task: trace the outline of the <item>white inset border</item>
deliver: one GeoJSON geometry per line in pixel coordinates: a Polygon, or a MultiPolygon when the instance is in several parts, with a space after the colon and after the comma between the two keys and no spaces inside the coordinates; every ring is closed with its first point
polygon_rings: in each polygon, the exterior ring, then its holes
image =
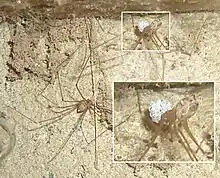
{"type": "Polygon", "coordinates": [[[214,81],[134,81],[113,81],[112,84],[112,99],[113,97],[112,103],[113,125],[112,140],[113,148],[113,152],[112,157],[113,163],[135,163],[141,164],[145,163],[147,164],[156,163],[160,163],[177,164],[199,164],[216,164],[217,162],[217,157],[216,152],[217,154],[216,145],[216,120],[215,116],[216,102],[216,82],[214,81]],[[164,83],[174,83],[172,82],[181,83],[213,83],[214,88],[213,86],[214,101],[213,106],[214,104],[213,112],[213,116],[214,122],[213,126],[214,142],[214,157],[213,161],[115,161],[115,154],[114,147],[115,149],[114,136],[114,129],[115,125],[114,120],[115,120],[114,113],[114,84],[117,83],[121,83],[119,82],[128,83],[164,83]]]}
{"type": "Polygon", "coordinates": [[[121,14],[121,50],[124,51],[134,51],[132,52],[139,51],[155,52],[170,52],[170,44],[171,46],[170,40],[171,30],[170,28],[171,24],[170,26],[171,18],[171,12],[169,11],[122,11],[121,14]],[[124,14],[141,14],[139,13],[153,14],[151,13],[164,14],[168,14],[168,35],[169,49],[167,50],[135,50],[123,49],[123,35],[124,37],[123,26],[124,14]]]}

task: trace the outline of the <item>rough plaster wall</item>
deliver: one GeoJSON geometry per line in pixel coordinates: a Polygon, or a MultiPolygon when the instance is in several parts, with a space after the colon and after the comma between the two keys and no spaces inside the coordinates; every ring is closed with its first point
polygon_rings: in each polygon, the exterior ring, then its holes
{"type": "Polygon", "coordinates": [[[208,11],[219,10],[220,4],[218,0],[208,0],[210,1],[202,0],[148,0],[143,1],[141,0],[114,0],[107,2],[104,0],[95,0],[93,1],[87,0],[29,0],[0,0],[0,14],[15,15],[25,12],[24,14],[28,16],[32,16],[43,12],[44,17],[57,18],[62,18],[76,16],[76,17],[89,16],[101,16],[118,18],[121,12],[127,10],[142,10],[146,11],[155,10],[168,10],[172,12],[177,12],[208,11]]]}
{"type": "MultiPolygon", "coordinates": [[[[0,62],[1,68],[0,73],[1,77],[0,81],[1,111],[4,111],[12,124],[16,123],[16,132],[17,140],[16,145],[12,153],[1,163],[0,172],[0,176],[5,178],[12,177],[39,177],[48,176],[50,171],[57,177],[160,177],[211,177],[219,177],[220,173],[218,168],[214,169],[214,164],[183,164],[161,165],[138,165],[112,164],[112,132],[108,130],[98,138],[98,160],[99,158],[98,171],[94,167],[94,142],[88,145],[85,141],[81,131],[79,131],[74,134],[64,149],[52,163],[46,163],[53,156],[68,134],[76,119],[80,115],[75,112],[70,116],[49,127],[30,132],[24,128],[32,128],[36,126],[25,117],[17,112],[18,111],[36,121],[51,117],[55,114],[49,111],[46,107],[40,105],[35,99],[36,94],[47,84],[44,78],[27,73],[21,69],[22,80],[17,80],[13,82],[6,81],[5,76],[9,75],[8,67],[6,63],[11,60],[10,55],[11,47],[7,42],[14,38],[11,34],[15,28],[10,24],[2,23],[0,28],[1,32],[0,48],[1,52],[1,58],[0,62]]],[[[172,15],[171,28],[171,38],[173,47],[172,52],[164,54],[160,54],[141,52],[128,53],[120,52],[120,21],[101,19],[100,22],[105,32],[102,31],[96,20],[93,20],[94,27],[93,34],[94,46],[101,44],[111,38],[118,36],[114,40],[103,46],[97,47],[95,50],[94,60],[99,61],[95,68],[96,87],[102,84],[107,92],[106,97],[110,103],[105,102],[109,108],[111,105],[111,81],[137,81],[160,80],[176,80],[180,81],[191,80],[219,80],[219,67],[218,57],[220,56],[218,47],[215,43],[220,35],[218,22],[220,18],[218,13],[195,13],[191,14],[186,14],[172,15]],[[117,57],[113,60],[105,61],[114,57],[117,57]],[[176,47],[178,41],[178,43],[181,48],[176,47]],[[106,32],[114,33],[113,35],[106,32]]],[[[82,66],[83,52],[74,55],[66,67],[61,70],[60,75],[65,93],[66,97],[70,99],[70,94],[75,100],[80,98],[75,88],[76,79],[79,73],[77,66],[82,66]]],[[[57,78],[53,76],[53,82],[47,89],[44,94],[51,100],[62,105],[59,91],[57,78]]],[[[90,76],[90,68],[86,68],[85,74],[80,82],[80,87],[87,98],[92,98],[90,76]]],[[[94,138],[94,124],[88,112],[83,123],[83,129],[85,133],[85,137],[90,141],[94,138]]],[[[73,27],[66,22],[66,29],[62,34],[59,27],[50,28],[50,33],[54,36],[53,40],[60,39],[62,40],[69,29],[73,27]]],[[[45,37],[37,34],[36,44],[40,51],[42,43],[46,45],[45,37]]],[[[60,44],[62,49],[67,49],[60,52],[65,57],[64,52],[71,49],[72,41],[68,46],[64,39],[60,44]]],[[[220,84],[216,84],[216,108],[219,108],[219,103],[220,99],[218,89],[220,84]]],[[[98,134],[107,129],[106,125],[98,123],[98,134]]],[[[219,113],[216,109],[216,125],[219,126],[219,113]]],[[[51,54],[53,60],[60,60],[59,56],[51,54]]],[[[41,96],[39,100],[44,102],[45,106],[52,103],[46,103],[41,96]]],[[[219,135],[219,128],[217,128],[217,135],[219,135]]],[[[59,45],[58,40],[54,45],[59,45]]],[[[100,88],[97,93],[102,93],[100,88]]],[[[45,48],[43,48],[42,54],[43,56],[45,48]]],[[[20,42],[18,38],[16,44],[20,42]]],[[[23,26],[18,31],[23,29],[23,26]]],[[[79,48],[83,51],[84,48],[79,48]]]]}
{"type": "MultiPolygon", "coordinates": [[[[214,116],[214,92],[213,86],[210,85],[208,88],[187,88],[171,89],[159,91],[155,91],[148,89],[133,90],[131,89],[123,92],[119,97],[114,99],[114,124],[115,126],[120,125],[120,126],[115,128],[114,134],[115,146],[114,150],[115,152],[115,160],[119,157],[118,161],[137,161],[142,155],[146,148],[146,140],[150,140],[152,134],[150,130],[146,130],[141,118],[146,110],[149,106],[151,102],[159,99],[163,99],[170,102],[173,106],[181,99],[191,94],[195,94],[196,98],[199,103],[199,108],[197,111],[195,116],[189,119],[189,124],[193,134],[199,143],[203,138],[202,132],[206,132],[210,126],[213,122],[214,116]],[[119,124],[125,121],[127,121],[123,124],[119,124]],[[137,104],[138,100],[139,96],[139,104],[137,104]],[[139,105],[141,110],[139,112],[139,105]],[[189,92],[194,89],[195,91],[189,92]]],[[[182,146],[177,141],[177,140],[172,143],[165,137],[158,137],[154,143],[157,144],[156,148],[152,148],[141,161],[191,161],[188,155],[182,146]]],[[[197,157],[199,161],[213,161],[213,158],[207,158],[207,155],[198,152],[197,157]]],[[[206,152],[210,152],[210,147],[205,144],[204,143],[203,148],[206,152]]],[[[193,150],[197,149],[192,141],[191,142],[188,136],[189,145],[190,144],[193,150]]]]}

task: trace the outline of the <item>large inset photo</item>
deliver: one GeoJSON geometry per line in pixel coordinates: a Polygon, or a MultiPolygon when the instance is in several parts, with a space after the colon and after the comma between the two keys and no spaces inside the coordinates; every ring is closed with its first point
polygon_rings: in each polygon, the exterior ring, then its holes
{"type": "Polygon", "coordinates": [[[214,161],[214,82],[127,82],[115,82],[114,85],[114,139],[114,162],[190,162],[194,161],[201,162],[210,162],[214,161]]]}

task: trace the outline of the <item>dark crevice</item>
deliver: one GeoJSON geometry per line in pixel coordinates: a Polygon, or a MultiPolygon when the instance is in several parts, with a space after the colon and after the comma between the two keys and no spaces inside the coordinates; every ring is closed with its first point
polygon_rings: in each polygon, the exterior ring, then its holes
{"type": "Polygon", "coordinates": [[[12,82],[18,79],[19,80],[21,80],[22,79],[21,72],[17,71],[17,70],[12,64],[7,61],[6,64],[8,68],[8,72],[11,73],[13,73],[17,75],[18,77],[19,78],[14,77],[10,77],[6,76],[5,79],[6,77],[6,81],[8,81],[12,82]]]}
{"type": "Polygon", "coordinates": [[[38,74],[34,72],[30,69],[26,67],[24,67],[24,71],[28,72],[28,73],[33,75],[37,77],[38,77],[38,74]]]}
{"type": "Polygon", "coordinates": [[[9,41],[7,42],[10,47],[10,52],[9,56],[13,61],[14,59],[14,42],[13,41],[9,41]]]}

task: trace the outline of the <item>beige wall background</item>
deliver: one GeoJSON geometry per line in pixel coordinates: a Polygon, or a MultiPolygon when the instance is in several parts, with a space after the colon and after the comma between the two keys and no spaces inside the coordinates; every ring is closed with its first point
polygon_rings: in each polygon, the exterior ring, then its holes
{"type": "MultiPolygon", "coordinates": [[[[85,117],[82,125],[85,137],[90,144],[86,144],[83,134],[79,131],[74,134],[61,152],[52,162],[48,162],[65,140],[80,114],[75,112],[53,125],[29,132],[27,129],[35,128],[38,124],[31,122],[27,117],[37,122],[55,116],[47,107],[55,104],[63,107],[66,103],[61,101],[58,78],[55,74],[58,70],[65,98],[72,101],[81,100],[80,96],[76,89],[75,84],[82,69],[85,54],[92,52],[92,60],[86,66],[80,79],[79,87],[84,97],[93,100],[92,88],[95,84],[97,100],[107,108],[112,108],[112,81],[216,81],[215,92],[216,145],[218,145],[219,127],[219,65],[220,52],[218,43],[220,36],[220,14],[216,12],[192,12],[194,13],[171,14],[171,52],[162,53],[134,52],[124,52],[120,50],[120,20],[105,18],[97,18],[91,17],[90,21],[83,18],[77,18],[49,21],[49,24],[41,23],[35,20],[17,17],[0,24],[0,108],[7,116],[5,121],[15,133],[17,140],[13,151],[1,162],[0,171],[0,176],[5,178],[14,177],[48,177],[50,172],[55,177],[150,177],[219,177],[220,173],[217,164],[119,164],[113,164],[112,159],[112,132],[106,128],[111,125],[112,117],[108,115],[98,118],[97,129],[98,134],[104,132],[97,140],[98,169],[94,169],[94,127],[93,116],[88,112],[85,117]],[[88,26],[92,26],[90,39],[92,47],[88,49],[88,26]],[[46,85],[50,82],[43,94],[48,100],[38,94],[46,85]],[[92,85],[91,76],[95,77],[92,85]],[[90,70],[93,65],[93,71],[90,70]]],[[[8,140],[7,135],[2,128],[0,144],[2,150],[8,140]]]]}

